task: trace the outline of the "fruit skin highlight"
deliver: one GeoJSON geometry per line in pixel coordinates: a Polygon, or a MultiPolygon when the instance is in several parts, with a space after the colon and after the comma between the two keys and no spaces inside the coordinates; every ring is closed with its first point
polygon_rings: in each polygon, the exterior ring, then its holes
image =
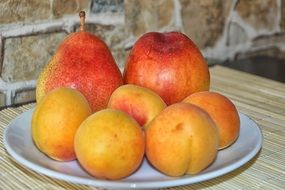
{"type": "Polygon", "coordinates": [[[132,174],[140,165],[144,157],[145,143],[144,134],[138,123],[131,117],[122,111],[111,109],[104,109],[93,114],[84,121],[79,128],[76,134],[74,143],[75,145],[75,151],[79,162],[86,171],[97,178],[114,180],[126,177],[132,174]]]}
{"type": "Polygon", "coordinates": [[[211,117],[216,124],[219,130],[220,141],[219,144],[219,150],[227,147],[234,143],[237,138],[238,138],[240,130],[240,120],[238,112],[234,104],[225,96],[219,93],[215,92],[203,91],[205,92],[201,92],[195,93],[185,98],[183,102],[191,103],[205,110],[211,117]]]}
{"type": "Polygon", "coordinates": [[[142,126],[146,125],[157,115],[163,110],[166,106],[165,102],[163,101],[161,97],[151,90],[146,88],[135,85],[127,84],[128,85],[123,85],[116,89],[112,94],[108,104],[108,108],[118,109],[125,112],[131,116],[142,126]]]}
{"type": "Polygon", "coordinates": [[[107,45],[99,37],[83,30],[71,34],[66,37],[59,46],[56,52],[50,61],[41,72],[37,82],[36,93],[36,99],[38,103],[46,93],[53,89],[60,87],[68,87],[76,89],[82,93],[87,99],[93,111],[97,111],[106,108],[109,99],[113,91],[123,83],[122,75],[107,45]]]}
{"type": "Polygon", "coordinates": [[[146,126],[146,155],[151,164],[157,169],[166,175],[175,176],[181,176],[185,174],[196,174],[200,172],[212,163],[216,157],[218,149],[219,137],[217,127],[207,112],[196,106],[188,103],[176,103],[166,108],[146,126]]]}
{"type": "Polygon", "coordinates": [[[165,101],[167,105],[170,105],[181,101],[189,95],[196,92],[209,90],[210,82],[210,76],[208,66],[197,46],[184,34],[177,32],[160,33],[156,32],[150,32],[141,36],[134,45],[127,59],[123,76],[125,84],[133,84],[151,89],[159,95],[165,101]]]}
{"type": "Polygon", "coordinates": [[[76,159],[74,148],[74,137],[76,132],[82,121],[86,119],[92,113],[89,105],[85,97],[79,92],[73,89],[65,88],[59,88],[51,91],[44,97],[37,104],[34,111],[33,111],[31,127],[32,127],[32,137],[34,142],[39,150],[51,158],[60,161],[70,161],[76,159]]]}

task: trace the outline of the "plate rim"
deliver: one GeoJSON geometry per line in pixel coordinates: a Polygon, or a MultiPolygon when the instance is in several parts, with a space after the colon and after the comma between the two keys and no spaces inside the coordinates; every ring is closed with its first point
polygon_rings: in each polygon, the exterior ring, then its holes
{"type": "Polygon", "coordinates": [[[259,125],[252,119],[245,114],[238,111],[240,119],[242,116],[250,122],[251,122],[251,126],[254,126],[258,136],[259,140],[252,151],[244,158],[237,161],[229,166],[226,166],[218,170],[211,171],[200,176],[195,176],[195,175],[188,177],[175,177],[166,181],[136,182],[120,181],[122,180],[115,181],[93,178],[88,178],[61,173],[61,172],[46,168],[28,160],[15,152],[10,146],[8,142],[7,135],[8,132],[16,121],[20,119],[23,115],[33,111],[34,107],[27,110],[20,114],[9,122],[9,124],[5,127],[3,135],[3,141],[4,147],[11,156],[15,160],[20,164],[30,169],[35,172],[48,176],[55,179],[58,179],[78,184],[87,185],[102,188],[110,188],[114,189],[129,188],[136,188],[140,189],[143,188],[145,189],[164,188],[184,185],[188,185],[208,180],[213,179],[226,174],[237,169],[248,162],[255,157],[262,147],[263,141],[263,136],[262,131],[259,125]],[[214,175],[214,177],[208,177],[214,175]]]}

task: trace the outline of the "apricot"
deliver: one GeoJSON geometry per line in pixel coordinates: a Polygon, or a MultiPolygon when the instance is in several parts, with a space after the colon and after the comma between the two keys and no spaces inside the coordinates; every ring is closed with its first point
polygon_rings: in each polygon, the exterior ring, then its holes
{"type": "Polygon", "coordinates": [[[161,172],[171,176],[181,176],[185,174],[197,174],[211,164],[214,160],[217,154],[219,138],[217,128],[208,113],[195,105],[184,103],[176,103],[166,108],[151,121],[146,127],[146,156],[152,165],[161,172]]]}
{"type": "Polygon", "coordinates": [[[201,92],[195,93],[189,96],[182,101],[193,104],[198,106],[207,111],[216,124],[219,130],[220,139],[219,146],[219,150],[227,147],[234,143],[237,138],[238,138],[240,129],[240,120],[238,112],[234,104],[225,96],[219,93],[215,92],[203,91],[205,92],[201,92]]]}
{"type": "Polygon", "coordinates": [[[56,160],[63,161],[68,161],[76,159],[74,148],[74,137],[76,132],[82,121],[86,119],[91,113],[91,109],[85,97],[81,93],[76,90],[68,88],[58,88],[51,91],[38,102],[33,112],[31,125],[32,129],[32,137],[35,144],[39,150],[51,158],[56,160]]]}
{"type": "Polygon", "coordinates": [[[75,151],[79,162],[86,171],[97,178],[110,179],[112,180],[119,179],[126,177],[133,173],[140,165],[144,156],[145,143],[143,131],[137,122],[127,114],[121,111],[112,109],[104,109],[93,114],[84,121],[80,126],[76,134],[74,143],[75,145],[75,151]]]}
{"type": "Polygon", "coordinates": [[[160,96],[151,90],[146,88],[134,85],[128,84],[118,87],[112,94],[108,104],[109,108],[117,109],[125,112],[131,116],[142,126],[146,125],[158,114],[167,106],[160,96]]]}

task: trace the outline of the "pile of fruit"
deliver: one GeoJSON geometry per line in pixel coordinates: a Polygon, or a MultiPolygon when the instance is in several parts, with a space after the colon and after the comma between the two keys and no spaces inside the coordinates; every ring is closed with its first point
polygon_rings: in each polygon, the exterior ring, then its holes
{"type": "Polygon", "coordinates": [[[59,46],[55,54],[39,76],[36,89],[37,97],[37,103],[32,118],[32,133],[33,141],[40,151],[53,159],[61,161],[68,161],[77,159],[81,166],[90,174],[98,178],[114,180],[129,176],[140,167],[145,156],[153,167],[164,174],[172,176],[180,176],[186,174],[196,174],[206,168],[214,161],[219,150],[226,148],[232,144],[238,138],[240,127],[239,115],[235,106],[228,98],[217,92],[210,92],[210,76],[207,64],[198,48],[186,35],[178,32],[170,32],[166,33],[150,32],[143,35],[136,41],[127,59],[123,75],[118,68],[107,45],[100,39],[91,33],[84,31],[84,23],[85,13],[80,12],[81,30],[69,35],[59,46]]]}

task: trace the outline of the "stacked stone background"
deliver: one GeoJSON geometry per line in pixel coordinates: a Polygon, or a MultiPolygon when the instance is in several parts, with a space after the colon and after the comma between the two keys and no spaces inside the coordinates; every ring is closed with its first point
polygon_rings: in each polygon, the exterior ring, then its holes
{"type": "Polygon", "coordinates": [[[269,56],[285,59],[285,3],[281,0],[177,0],[40,0],[0,0],[0,107],[33,101],[35,100],[35,87],[37,78],[40,72],[55,52],[58,45],[67,35],[78,30],[79,26],[78,12],[82,9],[86,11],[87,30],[101,37],[107,44],[112,52],[119,67],[123,68],[125,60],[131,47],[139,36],[146,32],[153,31],[180,31],[188,35],[199,47],[209,63],[223,62],[229,60],[242,59],[258,55],[269,56]]]}

